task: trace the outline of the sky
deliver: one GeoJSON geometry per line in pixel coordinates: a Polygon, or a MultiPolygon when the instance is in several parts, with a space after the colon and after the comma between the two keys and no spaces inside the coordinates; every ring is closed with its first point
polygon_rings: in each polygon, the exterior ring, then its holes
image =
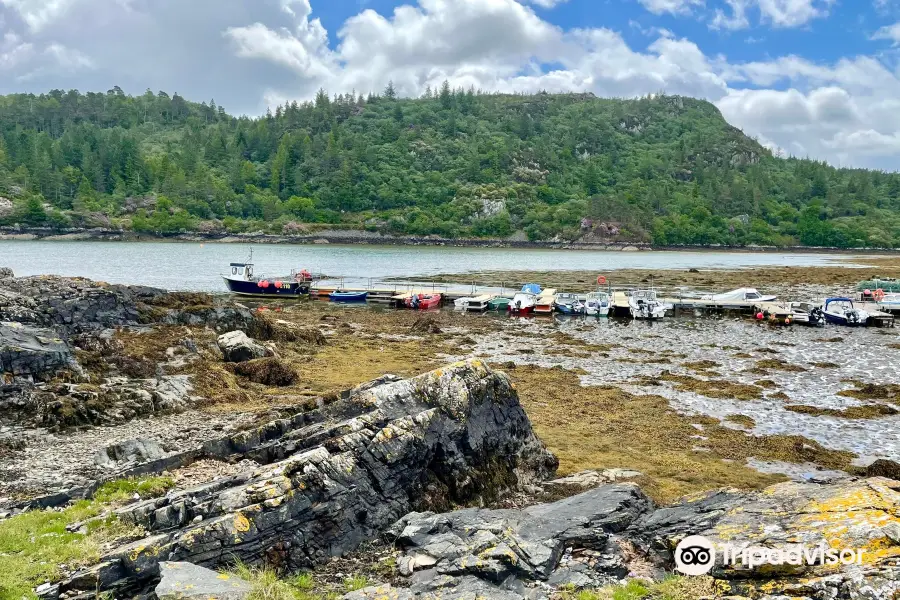
{"type": "Polygon", "coordinates": [[[11,0],[0,0],[0,93],[45,92],[55,88],[103,92],[117,85],[131,94],[162,90],[199,102],[214,100],[232,114],[258,115],[284,101],[310,99],[320,87],[332,93],[380,91],[390,80],[402,96],[416,96],[448,79],[452,85],[504,92],[590,92],[603,97],[632,97],[662,92],[704,98],[714,103],[727,120],[778,153],[825,160],[835,165],[900,170],[900,0],[11,0]]]}

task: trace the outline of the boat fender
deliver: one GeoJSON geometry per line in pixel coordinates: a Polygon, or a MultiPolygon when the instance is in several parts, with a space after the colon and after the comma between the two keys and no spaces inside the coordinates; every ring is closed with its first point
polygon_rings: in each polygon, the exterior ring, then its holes
{"type": "Polygon", "coordinates": [[[263,281],[260,281],[256,283],[259,288],[263,288],[263,281]]]}
{"type": "Polygon", "coordinates": [[[874,298],[876,302],[880,302],[884,300],[885,296],[885,294],[884,290],[879,288],[875,290],[874,294],[874,298]]]}

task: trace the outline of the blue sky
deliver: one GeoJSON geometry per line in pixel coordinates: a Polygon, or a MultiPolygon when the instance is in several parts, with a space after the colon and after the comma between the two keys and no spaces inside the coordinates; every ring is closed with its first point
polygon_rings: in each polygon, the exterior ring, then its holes
{"type": "Polygon", "coordinates": [[[117,84],[131,94],[160,89],[199,101],[213,99],[231,112],[255,115],[278,103],[311,98],[320,87],[332,92],[380,90],[391,80],[402,95],[415,96],[447,79],[454,85],[503,92],[592,92],[599,96],[632,97],[661,91],[707,99],[718,107],[726,119],[777,152],[826,160],[838,166],[861,166],[892,170],[900,169],[900,0],[405,0],[14,0],[0,0],[0,93],[68,88],[104,91],[117,84]]]}

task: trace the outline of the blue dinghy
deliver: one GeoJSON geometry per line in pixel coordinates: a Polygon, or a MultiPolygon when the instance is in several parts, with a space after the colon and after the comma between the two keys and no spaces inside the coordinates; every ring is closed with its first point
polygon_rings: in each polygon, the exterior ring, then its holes
{"type": "Polygon", "coordinates": [[[368,291],[356,292],[346,292],[338,290],[329,294],[330,301],[335,302],[367,302],[368,291]]]}

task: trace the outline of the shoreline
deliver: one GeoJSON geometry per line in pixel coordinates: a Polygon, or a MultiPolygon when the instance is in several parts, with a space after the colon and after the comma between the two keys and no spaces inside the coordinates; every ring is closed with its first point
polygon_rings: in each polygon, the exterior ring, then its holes
{"type": "Polygon", "coordinates": [[[361,230],[326,229],[316,234],[291,236],[257,233],[232,234],[205,232],[188,232],[168,234],[149,234],[121,230],[96,228],[92,229],[76,228],[57,229],[49,228],[20,228],[0,227],[0,241],[81,241],[214,243],[229,244],[316,245],[410,246],[565,250],[605,252],[697,252],[776,253],[899,255],[900,249],[884,248],[854,248],[787,246],[731,246],[709,245],[660,246],[647,243],[623,242],[598,242],[528,241],[504,239],[463,238],[457,239],[433,237],[393,236],[361,230]]]}

